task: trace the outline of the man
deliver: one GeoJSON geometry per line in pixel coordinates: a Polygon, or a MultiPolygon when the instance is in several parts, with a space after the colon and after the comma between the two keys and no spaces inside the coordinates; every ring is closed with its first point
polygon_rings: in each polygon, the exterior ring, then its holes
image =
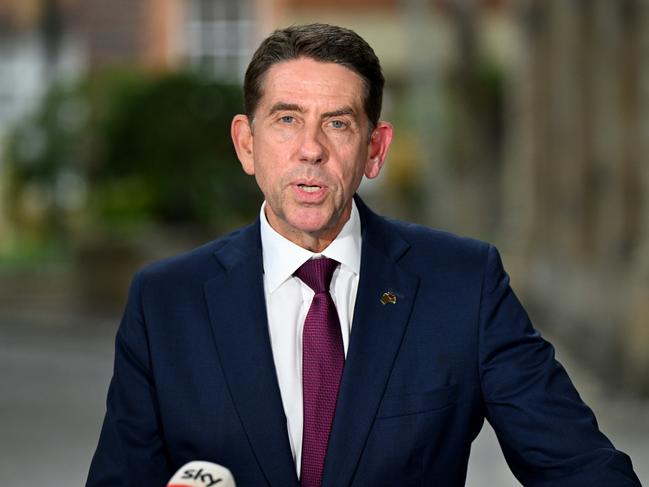
{"type": "Polygon", "coordinates": [[[554,359],[552,347],[536,333],[509,286],[496,250],[489,245],[410,224],[389,221],[372,213],[355,194],[363,176],[371,179],[379,175],[393,134],[390,124],[379,120],[383,83],[379,62],[371,48],[354,31],[317,24],[277,30],[259,46],[247,71],[244,86],[246,114],[233,118],[231,135],[244,171],[254,176],[266,199],[256,223],[189,253],[150,266],[136,275],[116,342],[115,369],[108,396],[106,417],[88,480],[88,486],[161,486],[184,463],[194,460],[214,461],[231,469],[238,486],[458,486],[464,483],[471,444],[486,418],[492,423],[513,473],[525,486],[639,486],[628,456],[618,451],[598,429],[592,412],[583,404],[561,366],[554,359]]]}

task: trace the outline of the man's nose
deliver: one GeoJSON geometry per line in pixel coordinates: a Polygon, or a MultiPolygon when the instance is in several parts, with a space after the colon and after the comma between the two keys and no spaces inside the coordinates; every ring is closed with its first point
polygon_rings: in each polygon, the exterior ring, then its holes
{"type": "Polygon", "coordinates": [[[299,151],[299,157],[301,162],[304,162],[314,164],[325,162],[327,158],[327,151],[325,143],[325,135],[322,130],[318,125],[317,127],[306,127],[303,131],[299,151]]]}

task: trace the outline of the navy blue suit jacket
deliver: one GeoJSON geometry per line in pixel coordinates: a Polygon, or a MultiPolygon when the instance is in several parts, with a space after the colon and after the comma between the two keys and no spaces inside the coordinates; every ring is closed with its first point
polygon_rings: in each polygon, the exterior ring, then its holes
{"type": "MultiPolygon", "coordinates": [[[[511,470],[525,486],[551,487],[639,486],[628,457],[617,450],[599,430],[593,414],[578,395],[561,365],[554,360],[553,348],[538,335],[512,291],[496,250],[487,244],[376,216],[358,199],[363,234],[360,279],[349,346],[325,466],[323,486],[339,487],[410,486],[463,486],[471,444],[486,418],[493,425],[511,470]],[[396,303],[382,304],[380,298],[386,290],[396,294],[396,303]]],[[[116,341],[115,367],[99,444],[91,465],[87,486],[164,486],[175,470],[190,460],[214,461],[231,469],[239,487],[298,487],[269,339],[263,287],[261,242],[258,222],[189,253],[150,266],[136,275],[116,341]]]]}

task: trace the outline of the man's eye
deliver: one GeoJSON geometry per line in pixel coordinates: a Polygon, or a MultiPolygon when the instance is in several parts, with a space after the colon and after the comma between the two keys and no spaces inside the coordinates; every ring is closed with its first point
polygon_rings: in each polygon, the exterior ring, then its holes
{"type": "Polygon", "coordinates": [[[330,123],[333,128],[338,129],[342,129],[347,127],[347,125],[344,121],[340,120],[332,120],[330,123]]]}
{"type": "Polygon", "coordinates": [[[289,124],[293,123],[295,119],[293,116],[287,115],[285,115],[279,118],[282,123],[289,124]]]}

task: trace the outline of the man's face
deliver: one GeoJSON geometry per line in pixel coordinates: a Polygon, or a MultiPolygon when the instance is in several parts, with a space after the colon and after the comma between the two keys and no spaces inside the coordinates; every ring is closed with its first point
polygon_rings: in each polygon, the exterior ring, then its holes
{"type": "Polygon", "coordinates": [[[266,200],[266,216],[270,224],[276,231],[297,244],[315,251],[321,250],[333,240],[350,216],[352,198],[365,174],[370,179],[379,175],[392,135],[391,125],[381,121],[370,136],[368,120],[363,108],[364,83],[356,73],[338,64],[319,62],[306,57],[274,64],[265,75],[262,88],[262,97],[251,122],[243,115],[237,115],[232,122],[232,136],[239,158],[246,173],[254,176],[266,200]]]}

